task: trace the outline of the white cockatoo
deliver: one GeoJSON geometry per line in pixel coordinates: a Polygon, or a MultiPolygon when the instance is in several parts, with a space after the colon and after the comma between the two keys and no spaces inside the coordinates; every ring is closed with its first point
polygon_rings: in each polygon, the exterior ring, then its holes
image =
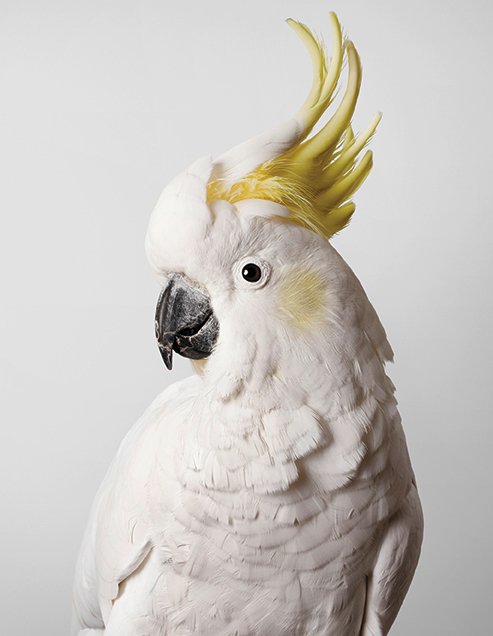
{"type": "Polygon", "coordinates": [[[289,20],[310,51],[314,70],[313,86],[302,108],[292,120],[217,157],[198,160],[166,186],[151,217],[145,245],[150,262],[163,284],[156,314],[156,336],[165,364],[171,369],[173,351],[194,360],[196,375],[166,388],[127,435],[96,497],[79,559],[75,581],[73,632],[74,636],[263,635],[383,636],[389,631],[413,577],[422,541],[422,513],[392,385],[383,368],[392,355],[383,327],[357,279],[327,239],[346,225],[355,208],[350,198],[371,169],[371,152],[360,155],[379,122],[379,115],[361,136],[354,136],[350,125],[361,82],[361,66],[354,45],[343,38],[337,17],[331,13],[333,51],[329,61],[322,45],[305,25],[289,20]],[[327,123],[312,133],[316,123],[332,102],[347,59],[347,84],[327,123]]]}

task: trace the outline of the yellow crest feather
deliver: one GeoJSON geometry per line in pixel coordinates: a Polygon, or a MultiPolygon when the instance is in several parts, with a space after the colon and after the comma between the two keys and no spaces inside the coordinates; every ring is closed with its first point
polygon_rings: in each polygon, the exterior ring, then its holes
{"type": "Polygon", "coordinates": [[[365,131],[355,138],[351,124],[361,84],[361,66],[358,54],[352,42],[343,39],[341,27],[335,13],[330,13],[333,38],[333,49],[330,61],[320,40],[316,38],[307,26],[293,20],[287,22],[301,38],[311,56],[313,69],[313,82],[309,93],[297,116],[303,123],[303,130],[295,145],[276,157],[263,163],[233,184],[227,184],[220,179],[212,179],[208,185],[208,200],[225,199],[232,203],[251,198],[271,200],[286,207],[290,213],[287,220],[308,228],[328,238],[346,226],[355,210],[355,205],[350,199],[368,175],[372,166],[372,154],[369,150],[358,160],[360,153],[372,137],[381,118],[379,112],[365,131]],[[346,89],[338,106],[328,121],[317,133],[309,136],[313,128],[332,102],[339,84],[344,59],[347,59],[348,69],[346,89]]]}

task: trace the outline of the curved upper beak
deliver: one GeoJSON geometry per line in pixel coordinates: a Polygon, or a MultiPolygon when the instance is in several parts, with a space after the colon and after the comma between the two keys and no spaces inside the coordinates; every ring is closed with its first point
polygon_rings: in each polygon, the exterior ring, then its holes
{"type": "Polygon", "coordinates": [[[209,297],[202,291],[196,287],[182,275],[173,273],[169,278],[159,297],[156,309],[155,322],[155,331],[159,349],[166,367],[171,371],[172,365],[172,355],[173,351],[185,357],[196,359],[206,358],[211,354],[219,333],[219,324],[212,310],[209,297]]]}

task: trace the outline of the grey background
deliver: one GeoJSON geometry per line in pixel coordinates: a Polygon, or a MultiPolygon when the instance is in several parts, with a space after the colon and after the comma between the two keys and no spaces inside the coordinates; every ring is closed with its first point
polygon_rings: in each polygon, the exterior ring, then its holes
{"type": "Polygon", "coordinates": [[[169,2],[148,0],[19,1],[0,1],[1,302],[2,421],[1,436],[1,633],[7,636],[54,636],[67,634],[73,566],[90,503],[121,438],[159,390],[191,372],[187,362],[176,359],[176,369],[169,375],[160,361],[153,339],[153,314],[158,288],[144,259],[143,240],[149,213],[166,181],[199,155],[219,152],[290,116],[301,104],[311,79],[307,54],[283,20],[291,15],[328,34],[327,11],[334,8],[359,50],[364,64],[364,83],[355,125],[362,129],[378,108],[385,114],[374,143],[375,169],[357,197],[358,210],[352,224],[333,242],[359,276],[384,323],[396,353],[396,364],[388,370],[394,379],[426,515],[425,545],[415,581],[393,630],[395,636],[490,635],[492,580],[491,414],[492,304],[491,88],[492,4],[480,1],[312,0],[169,2]]]}

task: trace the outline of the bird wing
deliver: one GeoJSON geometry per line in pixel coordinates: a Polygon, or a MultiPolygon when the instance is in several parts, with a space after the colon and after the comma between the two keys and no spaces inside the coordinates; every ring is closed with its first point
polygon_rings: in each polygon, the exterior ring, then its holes
{"type": "Polygon", "coordinates": [[[83,629],[100,629],[107,625],[113,601],[117,597],[120,583],[128,577],[140,566],[151,550],[150,525],[145,507],[146,503],[145,488],[158,445],[155,444],[156,431],[162,429],[163,419],[169,421],[174,408],[174,399],[178,397],[182,400],[195,391],[194,387],[200,380],[195,376],[172,385],[159,395],[125,437],[94,501],[78,560],[74,584],[72,634],[77,635],[83,629]]]}
{"type": "Polygon", "coordinates": [[[423,520],[421,506],[414,481],[401,507],[389,521],[385,530],[371,575],[368,577],[365,613],[360,636],[386,636],[392,626],[410,585],[419,559],[423,530],[423,520]]]}

